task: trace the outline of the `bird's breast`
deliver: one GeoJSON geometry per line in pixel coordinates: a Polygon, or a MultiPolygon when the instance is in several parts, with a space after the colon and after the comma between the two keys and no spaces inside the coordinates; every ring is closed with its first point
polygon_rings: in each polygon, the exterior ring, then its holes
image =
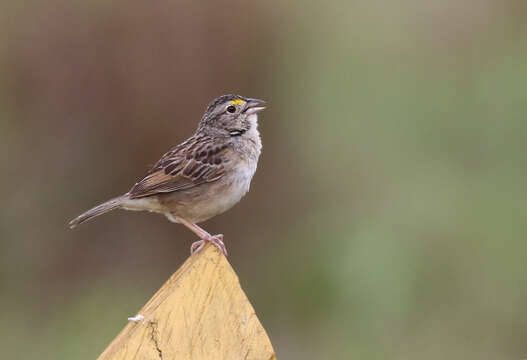
{"type": "Polygon", "coordinates": [[[256,170],[256,162],[247,162],[243,161],[233,169],[222,179],[212,186],[208,192],[209,201],[205,201],[198,205],[197,212],[201,213],[208,218],[222,213],[228,210],[241,200],[241,199],[249,190],[251,181],[256,170]]]}
{"type": "Polygon", "coordinates": [[[227,171],[225,175],[216,182],[204,184],[188,191],[176,192],[162,196],[162,202],[167,210],[185,218],[190,221],[197,223],[205,221],[230,209],[248,192],[252,178],[256,170],[256,161],[241,160],[234,166],[227,171]]]}

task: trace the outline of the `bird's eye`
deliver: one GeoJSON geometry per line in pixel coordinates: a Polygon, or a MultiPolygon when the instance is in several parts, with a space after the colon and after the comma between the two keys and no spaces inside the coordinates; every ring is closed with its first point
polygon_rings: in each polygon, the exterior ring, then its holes
{"type": "Polygon", "coordinates": [[[233,105],[231,105],[227,107],[227,112],[232,113],[236,112],[236,107],[233,105]]]}

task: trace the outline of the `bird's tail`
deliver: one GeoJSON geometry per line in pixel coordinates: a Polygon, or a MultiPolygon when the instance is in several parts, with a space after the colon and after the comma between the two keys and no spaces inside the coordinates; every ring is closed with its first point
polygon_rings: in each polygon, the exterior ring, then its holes
{"type": "Polygon", "coordinates": [[[85,212],[69,222],[70,228],[73,228],[82,223],[95,217],[120,207],[126,198],[126,194],[112,199],[97,206],[85,212]]]}

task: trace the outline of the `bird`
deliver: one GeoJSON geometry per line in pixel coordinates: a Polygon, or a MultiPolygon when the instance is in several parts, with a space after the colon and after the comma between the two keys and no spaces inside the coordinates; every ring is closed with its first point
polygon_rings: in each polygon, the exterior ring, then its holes
{"type": "Polygon", "coordinates": [[[261,137],[258,128],[258,114],[266,108],[265,101],[233,94],[227,94],[218,97],[208,104],[194,134],[185,141],[169,150],[127,193],[109,200],[88,210],[69,222],[70,229],[95,217],[116,209],[147,211],[163,214],[172,222],[182,224],[198,236],[199,240],[192,243],[190,249],[191,255],[198,253],[207,243],[212,243],[224,256],[228,255],[223,239],[223,234],[212,235],[196,224],[203,222],[232,208],[249,190],[251,181],[256,170],[262,147],[261,137]]]}

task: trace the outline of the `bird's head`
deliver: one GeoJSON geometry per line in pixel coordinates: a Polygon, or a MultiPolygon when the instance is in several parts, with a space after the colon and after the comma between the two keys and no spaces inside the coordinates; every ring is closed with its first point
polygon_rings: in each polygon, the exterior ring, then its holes
{"type": "Polygon", "coordinates": [[[217,135],[232,136],[230,137],[241,136],[253,128],[257,128],[257,114],[265,109],[265,101],[252,98],[248,98],[238,95],[229,94],[218,97],[209,104],[200,122],[199,129],[202,130],[212,131],[217,135]]]}

